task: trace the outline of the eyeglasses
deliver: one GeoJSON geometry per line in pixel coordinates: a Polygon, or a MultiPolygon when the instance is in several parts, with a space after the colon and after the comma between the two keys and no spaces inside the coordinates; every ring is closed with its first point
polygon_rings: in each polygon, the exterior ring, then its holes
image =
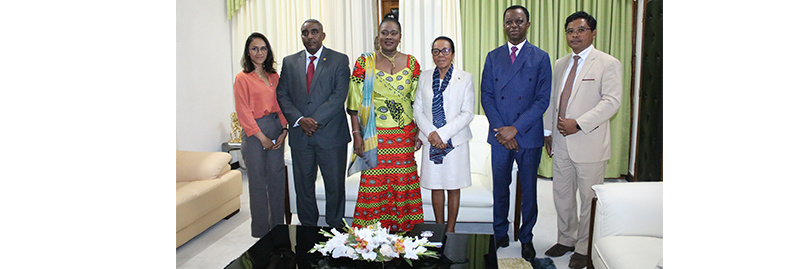
{"type": "Polygon", "coordinates": [[[574,29],[568,28],[570,29],[566,29],[565,33],[567,34],[565,35],[572,35],[573,33],[580,34],[584,33],[586,31],[592,29],[590,28],[582,28],[574,29]]]}
{"type": "Polygon", "coordinates": [[[437,56],[442,53],[442,55],[447,56],[451,53],[451,49],[449,48],[437,49],[435,48],[431,50],[433,56],[437,56]]]}
{"type": "Polygon", "coordinates": [[[249,49],[252,53],[258,53],[259,49],[261,51],[259,52],[267,53],[269,49],[265,46],[260,47],[260,48],[256,46],[249,49]]]}

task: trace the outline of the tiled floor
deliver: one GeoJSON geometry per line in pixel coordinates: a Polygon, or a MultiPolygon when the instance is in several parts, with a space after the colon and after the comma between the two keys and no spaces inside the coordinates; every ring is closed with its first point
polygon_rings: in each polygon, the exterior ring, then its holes
{"type": "MultiPolygon", "coordinates": [[[[241,211],[230,219],[221,221],[185,244],[176,249],[176,268],[211,269],[220,269],[224,267],[255,243],[258,239],[250,237],[250,221],[248,189],[248,183],[245,171],[242,171],[244,192],[241,197],[241,211]]],[[[556,242],[556,212],[552,201],[551,180],[538,179],[539,217],[533,230],[534,236],[533,242],[537,253],[537,257],[546,257],[543,253],[556,242]]],[[[491,225],[458,223],[456,229],[460,233],[492,233],[491,225]]],[[[520,242],[511,242],[509,247],[499,249],[496,255],[500,258],[520,258],[521,246],[520,242]]],[[[567,269],[571,253],[552,259],[558,269],[567,269]]],[[[294,215],[291,223],[300,223],[294,215]]],[[[324,220],[320,219],[320,225],[325,226],[324,220]]],[[[514,238],[511,229],[510,239],[514,238]]]]}

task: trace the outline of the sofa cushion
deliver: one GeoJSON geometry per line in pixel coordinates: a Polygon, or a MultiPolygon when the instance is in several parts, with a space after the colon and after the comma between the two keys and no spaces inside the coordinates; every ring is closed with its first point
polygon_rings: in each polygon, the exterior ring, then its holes
{"type": "Polygon", "coordinates": [[[648,236],[663,238],[663,182],[632,182],[628,183],[614,183],[592,186],[598,199],[596,207],[594,228],[594,239],[614,235],[625,235],[648,236]]]}
{"type": "Polygon", "coordinates": [[[639,269],[655,268],[663,256],[663,239],[658,237],[638,236],[608,236],[602,238],[592,246],[592,258],[597,269],[639,269]],[[597,264],[604,265],[604,268],[596,266],[597,264]]]}
{"type": "Polygon", "coordinates": [[[237,170],[233,170],[219,179],[209,180],[200,180],[189,182],[176,182],[176,229],[179,231],[233,198],[239,196],[243,192],[241,172],[237,170]]]}
{"type": "Polygon", "coordinates": [[[179,182],[214,179],[231,170],[230,161],[232,157],[229,153],[219,152],[204,152],[182,151],[177,150],[176,153],[176,181],[179,182]]]}

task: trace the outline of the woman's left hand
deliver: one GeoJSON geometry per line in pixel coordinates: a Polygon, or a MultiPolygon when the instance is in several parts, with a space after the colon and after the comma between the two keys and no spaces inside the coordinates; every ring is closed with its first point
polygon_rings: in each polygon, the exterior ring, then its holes
{"type": "Polygon", "coordinates": [[[283,130],[276,140],[275,144],[271,148],[271,150],[277,150],[281,148],[284,144],[286,142],[284,142],[288,132],[283,130]]]}
{"type": "Polygon", "coordinates": [[[420,149],[422,145],[422,141],[418,138],[416,138],[415,141],[414,150],[416,151],[420,149]]]}

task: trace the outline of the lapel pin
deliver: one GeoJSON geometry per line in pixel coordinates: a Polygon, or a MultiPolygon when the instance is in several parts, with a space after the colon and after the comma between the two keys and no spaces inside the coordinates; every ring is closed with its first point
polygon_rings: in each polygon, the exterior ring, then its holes
{"type": "Polygon", "coordinates": [[[323,58],[323,61],[326,61],[327,59],[328,58],[323,58]]]}

